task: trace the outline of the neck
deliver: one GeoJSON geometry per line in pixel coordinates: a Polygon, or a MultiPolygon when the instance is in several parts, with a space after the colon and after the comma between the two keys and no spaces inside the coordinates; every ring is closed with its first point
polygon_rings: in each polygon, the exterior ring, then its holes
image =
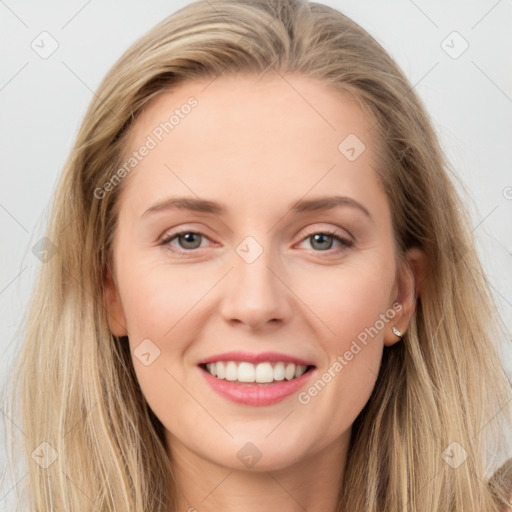
{"type": "Polygon", "coordinates": [[[339,499],[350,435],[350,431],[345,433],[333,443],[285,468],[277,469],[259,470],[253,469],[243,470],[218,465],[195,454],[174,438],[171,442],[173,471],[178,491],[178,504],[177,511],[221,512],[233,512],[243,510],[247,512],[266,512],[270,510],[281,510],[287,512],[337,512],[339,499]]]}

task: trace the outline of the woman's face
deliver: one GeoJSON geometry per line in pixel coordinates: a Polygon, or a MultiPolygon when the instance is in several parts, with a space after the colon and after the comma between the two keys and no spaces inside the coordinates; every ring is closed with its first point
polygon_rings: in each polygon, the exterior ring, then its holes
{"type": "Polygon", "coordinates": [[[279,469],[324,453],[335,453],[347,446],[352,423],[368,400],[378,375],[383,346],[397,342],[392,326],[404,331],[411,313],[414,296],[410,274],[396,265],[390,211],[387,198],[378,180],[374,163],[376,149],[368,119],[354,102],[306,76],[269,77],[235,76],[185,83],[155,99],[136,121],[125,157],[130,166],[121,200],[113,256],[113,281],[107,283],[111,329],[118,336],[128,334],[135,372],[148,404],[165,427],[170,450],[231,468],[279,469]]]}

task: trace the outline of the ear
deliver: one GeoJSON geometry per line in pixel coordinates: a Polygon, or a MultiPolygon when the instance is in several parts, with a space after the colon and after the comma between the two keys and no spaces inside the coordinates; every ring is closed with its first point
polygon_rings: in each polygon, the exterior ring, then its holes
{"type": "Polygon", "coordinates": [[[111,272],[110,267],[107,267],[104,283],[104,299],[107,310],[109,327],[113,335],[119,337],[127,335],[126,321],[119,293],[111,272]]]}
{"type": "Polygon", "coordinates": [[[393,309],[397,314],[387,323],[384,339],[384,345],[389,346],[393,345],[402,339],[392,332],[394,326],[403,335],[407,329],[415,309],[418,297],[420,296],[422,284],[426,274],[427,262],[425,253],[420,248],[412,248],[406,252],[404,260],[397,271],[397,275],[395,287],[395,299],[393,309]]]}

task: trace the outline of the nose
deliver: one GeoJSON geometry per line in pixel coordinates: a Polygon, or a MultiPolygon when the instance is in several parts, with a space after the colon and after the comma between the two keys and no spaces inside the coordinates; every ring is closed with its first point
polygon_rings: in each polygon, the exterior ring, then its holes
{"type": "Polygon", "coordinates": [[[269,251],[264,251],[255,261],[247,262],[237,254],[234,254],[233,263],[233,269],[225,279],[225,289],[220,308],[220,312],[225,321],[231,324],[238,324],[254,330],[259,330],[284,324],[291,318],[293,311],[293,293],[287,285],[285,273],[282,266],[278,265],[276,258],[272,259],[269,251]]]}

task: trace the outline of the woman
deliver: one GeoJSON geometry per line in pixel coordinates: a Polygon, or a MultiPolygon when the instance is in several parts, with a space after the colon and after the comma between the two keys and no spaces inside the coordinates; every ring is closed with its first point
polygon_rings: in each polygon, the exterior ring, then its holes
{"type": "Polygon", "coordinates": [[[350,19],[325,5],[295,1],[221,1],[191,3],[153,29],[123,55],[102,83],[88,111],[58,187],[47,238],[58,248],[42,269],[29,314],[13,395],[20,395],[33,510],[94,510],[167,511],[189,510],[430,511],[497,511],[510,509],[510,474],[506,465],[496,473],[510,388],[495,349],[499,323],[445,159],[425,112],[407,79],[378,43],[350,19]]]}

